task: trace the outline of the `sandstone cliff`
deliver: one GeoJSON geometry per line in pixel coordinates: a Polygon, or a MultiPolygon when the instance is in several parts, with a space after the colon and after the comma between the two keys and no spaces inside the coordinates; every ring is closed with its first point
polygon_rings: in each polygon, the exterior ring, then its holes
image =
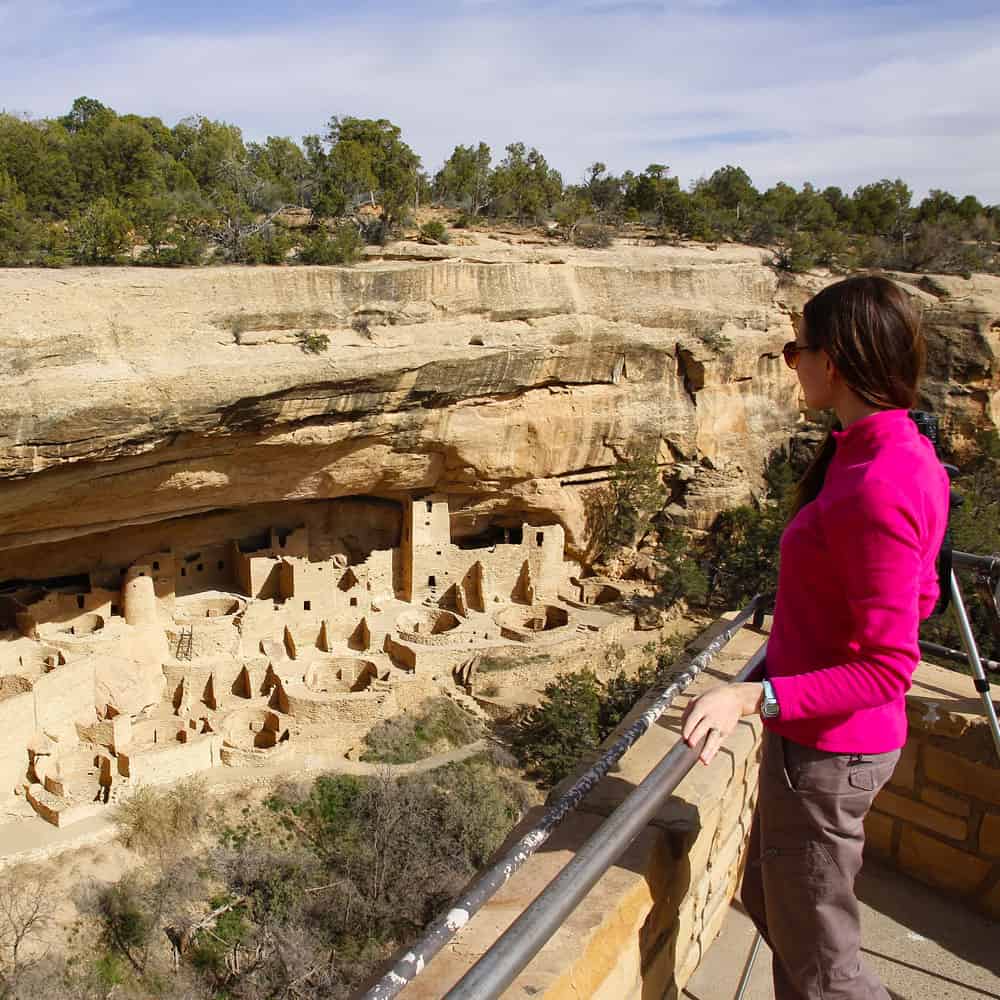
{"type": "MultiPolygon", "coordinates": [[[[24,548],[118,527],[258,504],[360,495],[390,498],[427,491],[451,496],[458,536],[487,516],[564,524],[570,554],[581,556],[587,535],[586,492],[635,446],[655,447],[664,465],[674,465],[693,519],[751,495],[768,452],[785,442],[800,413],[796,383],[779,358],[795,311],[827,279],[778,276],[763,250],[743,248],[516,249],[485,240],[477,247],[434,249],[401,245],[354,268],[220,268],[176,271],[140,270],[0,271],[0,360],[6,375],[0,410],[0,579],[33,575],[24,548]],[[329,336],[328,351],[305,353],[296,334],[303,329],[329,336]]],[[[924,307],[931,349],[928,400],[961,434],[1000,420],[1000,277],[926,279],[910,288],[924,307]]]]}

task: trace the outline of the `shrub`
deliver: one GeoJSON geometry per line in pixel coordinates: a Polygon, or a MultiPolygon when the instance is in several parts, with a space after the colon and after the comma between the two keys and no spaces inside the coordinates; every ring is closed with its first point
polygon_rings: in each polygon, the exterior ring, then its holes
{"type": "Polygon", "coordinates": [[[621,671],[603,685],[590,670],[560,674],[545,687],[543,703],[521,714],[510,740],[513,751],[520,763],[545,786],[554,785],[572,771],[586,754],[596,749],[617,727],[639,699],[653,686],[663,681],[683,646],[683,640],[676,639],[663,643],[656,651],[650,646],[651,659],[632,676],[621,671]]]}
{"type": "Polygon", "coordinates": [[[443,744],[449,748],[465,746],[483,735],[483,726],[454,702],[444,696],[428,700],[417,715],[405,714],[381,721],[369,731],[365,738],[366,749],[361,760],[393,764],[411,763],[424,758],[435,752],[443,744]]]}
{"type": "Polygon", "coordinates": [[[662,568],[657,581],[657,595],[660,602],[668,607],[683,599],[690,604],[702,604],[709,593],[708,577],[698,558],[698,553],[686,533],[677,529],[667,528],[661,531],[654,553],[655,560],[662,568]]]}
{"type": "Polygon", "coordinates": [[[138,263],[145,266],[175,267],[199,265],[203,261],[206,248],[205,240],[193,233],[185,232],[174,232],[172,236],[173,244],[164,244],[155,249],[147,248],[140,255],[138,263]]]}
{"type": "Polygon", "coordinates": [[[421,239],[435,243],[441,244],[445,244],[449,242],[449,236],[445,226],[440,220],[432,220],[422,225],[419,230],[421,239]]]}
{"type": "Polygon", "coordinates": [[[100,198],[88,206],[84,212],[73,219],[70,224],[71,243],[74,260],[81,264],[110,264],[118,262],[130,245],[130,221],[123,211],[107,199],[100,198]]]}
{"type": "Polygon", "coordinates": [[[596,248],[603,249],[611,246],[614,236],[614,230],[609,226],[596,223],[581,223],[574,230],[572,240],[575,246],[587,248],[596,248]]]}
{"type": "Polygon", "coordinates": [[[328,335],[304,328],[296,333],[296,338],[303,353],[318,354],[325,352],[329,347],[330,339],[328,335]]]}
{"type": "Polygon", "coordinates": [[[512,749],[522,765],[545,785],[554,785],[573,769],[585,753],[597,747],[600,742],[599,718],[602,687],[595,674],[588,669],[574,673],[562,673],[545,686],[543,702],[522,715],[517,722],[512,738],[512,749]]]}
{"type": "Polygon", "coordinates": [[[732,339],[718,331],[710,330],[703,330],[697,334],[698,339],[709,349],[719,353],[732,349],[733,345],[732,339]]]}
{"type": "Polygon", "coordinates": [[[140,972],[143,965],[143,953],[154,929],[154,921],[148,909],[148,903],[136,878],[126,875],[116,882],[99,888],[97,892],[96,907],[102,923],[102,935],[105,946],[114,952],[125,957],[140,972]]]}
{"type": "Polygon", "coordinates": [[[807,233],[796,233],[788,243],[779,245],[776,251],[773,263],[777,268],[795,273],[803,273],[815,266],[818,260],[818,253],[816,243],[812,236],[807,233]]]}
{"type": "Polygon", "coordinates": [[[635,454],[611,469],[607,488],[596,498],[594,515],[595,521],[593,535],[599,555],[634,543],[649,531],[653,517],[661,510],[668,496],[653,452],[635,454]]]}
{"type": "Polygon", "coordinates": [[[189,847],[193,838],[202,830],[209,802],[205,784],[197,779],[189,779],[165,790],[140,785],[133,795],[121,804],[117,815],[118,837],[126,846],[143,854],[163,859],[189,847]]]}
{"type": "Polygon", "coordinates": [[[362,256],[364,245],[357,230],[353,225],[346,224],[339,226],[332,236],[323,226],[317,229],[299,251],[298,259],[301,263],[316,265],[346,265],[355,263],[362,256]]]}
{"type": "Polygon", "coordinates": [[[241,263],[276,265],[285,263],[293,244],[291,236],[282,228],[275,226],[270,226],[265,230],[240,240],[232,259],[241,263]]]}

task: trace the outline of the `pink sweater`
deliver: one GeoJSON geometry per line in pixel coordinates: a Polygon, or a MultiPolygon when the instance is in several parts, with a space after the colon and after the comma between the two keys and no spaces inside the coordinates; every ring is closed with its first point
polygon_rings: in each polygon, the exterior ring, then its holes
{"type": "Polygon", "coordinates": [[[839,753],[881,753],[901,747],[907,738],[905,695],[919,659],[918,624],[931,613],[938,596],[936,560],[947,520],[949,482],[930,442],[918,432],[905,410],[886,410],[862,419],[835,435],[837,448],[818,498],[800,510],[782,534],[777,601],[767,651],[767,676],[771,679],[780,708],[780,718],[765,721],[769,729],[797,743],[839,753]]]}

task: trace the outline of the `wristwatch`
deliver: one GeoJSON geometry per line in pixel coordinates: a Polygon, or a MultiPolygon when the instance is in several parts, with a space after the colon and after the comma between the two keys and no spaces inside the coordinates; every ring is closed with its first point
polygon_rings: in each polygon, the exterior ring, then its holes
{"type": "Polygon", "coordinates": [[[780,707],[770,680],[762,679],[763,697],[760,710],[761,717],[766,719],[779,717],[780,711],[780,707]]]}

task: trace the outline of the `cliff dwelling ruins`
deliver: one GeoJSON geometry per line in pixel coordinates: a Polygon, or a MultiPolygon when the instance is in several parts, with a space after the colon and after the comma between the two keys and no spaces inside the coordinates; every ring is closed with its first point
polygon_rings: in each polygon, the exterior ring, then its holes
{"type": "MultiPolygon", "coordinates": [[[[801,411],[797,388],[779,357],[794,316],[821,279],[777,275],[760,248],[618,248],[601,256],[574,248],[518,248],[483,237],[472,247],[397,246],[390,261],[374,257],[353,268],[291,268],[262,272],[234,267],[149,274],[128,269],[0,273],[0,361],[9,373],[0,402],[0,725],[0,792],[10,815],[65,825],[99,813],[134,788],[224,767],[307,769],[357,748],[374,725],[444,692],[475,711],[467,679],[490,658],[515,662],[490,677],[538,691],[539,663],[577,668],[615,642],[637,649],[650,640],[620,597],[641,586],[590,576],[588,492],[606,486],[610,471],[643,442],[672,484],[671,509],[679,524],[704,530],[719,511],[753,499],[769,455],[787,443],[801,411]],[[293,333],[308,320],[331,345],[319,356],[303,352],[293,333]],[[233,319],[253,320],[250,332],[235,336],[233,319]]],[[[934,278],[935,295],[916,286],[931,342],[928,401],[962,435],[996,423],[996,278],[934,278]]]]}
{"type": "Polygon", "coordinates": [[[467,676],[477,654],[500,645],[559,642],[577,631],[622,627],[622,620],[592,607],[610,597],[607,587],[573,586],[573,564],[564,561],[565,534],[561,525],[489,524],[474,536],[452,540],[448,497],[429,495],[410,500],[346,499],[289,506],[280,522],[263,524],[275,511],[192,518],[67,543],[63,553],[79,572],[43,580],[7,580],[0,592],[0,722],[6,734],[0,754],[0,780],[4,797],[21,790],[40,816],[61,827],[93,814],[137,784],[165,782],[216,767],[268,764],[316,749],[346,752],[372,726],[443,688],[461,699],[452,677],[467,676]],[[135,551],[153,541],[153,551],[135,551]]]}

